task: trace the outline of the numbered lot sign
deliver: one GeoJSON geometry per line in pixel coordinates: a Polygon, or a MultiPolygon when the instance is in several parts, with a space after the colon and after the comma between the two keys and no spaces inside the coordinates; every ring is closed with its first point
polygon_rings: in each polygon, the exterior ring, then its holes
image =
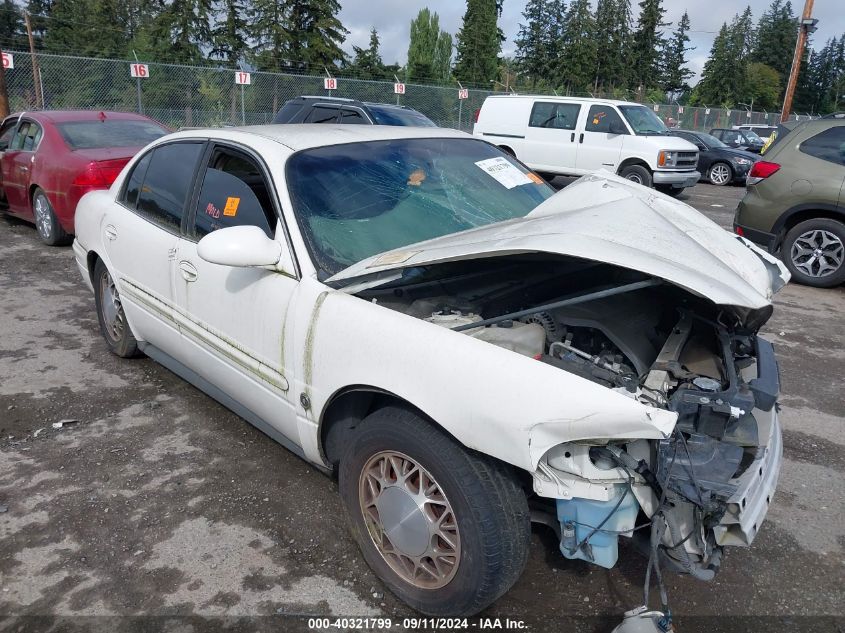
{"type": "Polygon", "coordinates": [[[468,89],[460,89],[458,92],[458,98],[462,100],[468,99],[469,94],[468,93],[468,89]]]}
{"type": "Polygon", "coordinates": [[[405,84],[403,83],[395,83],[394,86],[394,93],[398,95],[404,95],[405,93],[405,84]]]}
{"type": "Polygon", "coordinates": [[[2,61],[4,69],[14,69],[14,59],[11,53],[2,52],[2,61]]]}
{"type": "Polygon", "coordinates": [[[659,110],[659,106],[658,104],[654,104],[653,106],[653,110],[656,112],[660,111],[659,110]]]}
{"type": "Polygon", "coordinates": [[[147,64],[134,63],[130,65],[130,74],[132,78],[149,78],[149,69],[147,64]]]}
{"type": "Polygon", "coordinates": [[[235,83],[238,85],[251,85],[251,74],[248,72],[239,71],[235,73],[235,83]]]}
{"type": "Polygon", "coordinates": [[[335,90],[337,87],[337,78],[324,78],[324,90],[335,90]]]}
{"type": "Polygon", "coordinates": [[[705,111],[705,115],[709,115],[711,111],[711,109],[710,108],[706,108],[705,111]]]}
{"type": "Polygon", "coordinates": [[[684,112],[684,108],[683,106],[679,106],[678,109],[678,114],[683,114],[684,112]]]}

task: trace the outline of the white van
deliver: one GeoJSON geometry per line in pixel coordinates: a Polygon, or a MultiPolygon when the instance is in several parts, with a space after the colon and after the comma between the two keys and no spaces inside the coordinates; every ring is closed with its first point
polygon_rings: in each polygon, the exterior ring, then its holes
{"type": "Polygon", "coordinates": [[[543,96],[504,95],[487,97],[478,113],[473,133],[499,146],[547,178],[556,175],[583,175],[603,168],[646,186],[653,186],[663,192],[675,195],[699,182],[700,174],[697,170],[698,150],[696,146],[678,137],[665,135],[668,129],[650,108],[636,103],[612,100],[543,96]]]}

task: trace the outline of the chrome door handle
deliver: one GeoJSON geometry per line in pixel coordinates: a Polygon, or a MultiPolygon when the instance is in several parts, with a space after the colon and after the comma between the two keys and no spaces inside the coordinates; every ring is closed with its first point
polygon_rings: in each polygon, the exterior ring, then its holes
{"type": "Polygon", "coordinates": [[[116,240],[118,235],[116,229],[113,225],[107,225],[104,230],[105,235],[108,240],[116,240]]]}
{"type": "Polygon", "coordinates": [[[191,282],[195,281],[198,277],[198,272],[196,268],[190,263],[186,261],[180,261],[179,266],[180,270],[183,277],[186,281],[191,282]]]}

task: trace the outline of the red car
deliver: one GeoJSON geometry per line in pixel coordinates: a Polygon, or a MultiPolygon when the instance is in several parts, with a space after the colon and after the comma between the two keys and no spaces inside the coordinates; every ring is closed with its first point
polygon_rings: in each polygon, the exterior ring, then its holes
{"type": "Polygon", "coordinates": [[[74,231],[74,216],[77,204],[82,195],[91,190],[108,188],[129,160],[145,145],[170,131],[152,119],[132,113],[91,111],[43,111],[17,114],[7,117],[0,126],[0,165],[3,171],[0,186],[0,211],[34,223],[42,240],[50,246],[70,243],[74,231]]]}

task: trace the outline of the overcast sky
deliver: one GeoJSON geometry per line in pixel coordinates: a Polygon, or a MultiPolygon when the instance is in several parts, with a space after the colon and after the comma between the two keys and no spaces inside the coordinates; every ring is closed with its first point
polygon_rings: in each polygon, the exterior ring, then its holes
{"type": "MultiPolygon", "coordinates": [[[[342,0],[341,18],[344,24],[351,32],[343,47],[351,54],[353,45],[364,47],[368,45],[370,29],[375,26],[379,33],[384,63],[398,62],[402,65],[406,62],[410,22],[421,8],[428,7],[439,14],[441,27],[454,35],[461,25],[466,3],[461,0],[431,0],[414,2],[410,0],[342,0]]],[[[664,0],[663,5],[666,10],[666,21],[676,22],[686,9],[689,13],[691,22],[690,45],[697,47],[689,53],[690,66],[696,73],[696,80],[709,53],[714,38],[722,23],[731,20],[736,12],[749,4],[752,8],[755,24],[772,0],[693,0],[664,0]]],[[[813,16],[819,19],[819,27],[813,38],[814,46],[819,49],[827,39],[845,33],[845,13],[842,0],[815,0],[813,16]]],[[[507,38],[502,50],[505,55],[512,55],[515,47],[513,41],[519,29],[519,24],[526,22],[522,16],[526,0],[504,0],[504,11],[499,23],[507,38]]],[[[803,6],[803,0],[793,0],[794,11],[798,14],[803,6]]],[[[631,0],[636,13],[638,0],[631,0]]],[[[675,25],[665,28],[670,31],[675,25]]]]}

